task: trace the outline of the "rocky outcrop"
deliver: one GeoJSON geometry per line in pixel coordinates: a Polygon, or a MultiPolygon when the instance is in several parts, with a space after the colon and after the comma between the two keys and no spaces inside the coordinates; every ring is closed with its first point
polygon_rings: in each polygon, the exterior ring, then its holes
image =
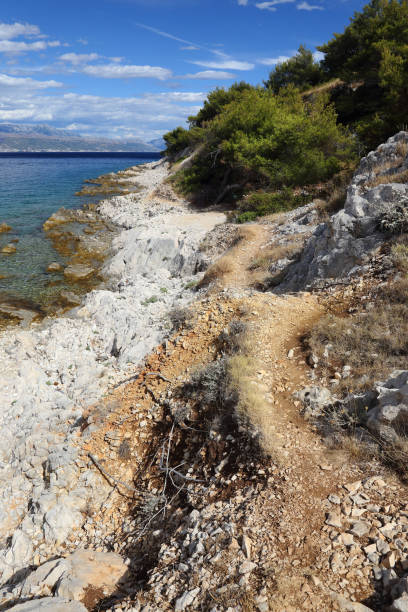
{"type": "Polygon", "coordinates": [[[392,182],[393,175],[400,174],[408,168],[408,157],[406,151],[408,140],[408,132],[400,132],[362,160],[348,190],[344,209],[332,216],[328,222],[319,225],[307,243],[299,261],[290,267],[284,281],[279,287],[281,292],[306,289],[318,285],[323,281],[343,279],[354,273],[361,272],[388,236],[381,229],[381,222],[383,215],[388,215],[402,206],[406,206],[408,201],[408,183],[392,182]]]}
{"type": "MultiPolygon", "coordinates": [[[[49,610],[58,609],[59,602],[71,605],[71,602],[86,602],[87,608],[71,606],[73,611],[87,609],[96,603],[102,592],[105,597],[110,596],[116,589],[119,582],[128,573],[128,567],[120,556],[111,552],[98,552],[80,549],[65,557],[46,562],[30,574],[8,594],[10,600],[23,600],[31,598],[42,598],[35,602],[38,605],[46,606],[50,597],[54,595],[52,599],[57,607],[49,610]]],[[[37,608],[27,608],[27,610],[37,610],[37,608]]],[[[14,609],[20,609],[18,605],[14,609]]],[[[68,606],[67,611],[72,609],[68,606]]]]}
{"type": "Polygon", "coordinates": [[[0,233],[6,233],[10,231],[11,231],[12,228],[7,223],[3,222],[0,225],[0,233]]]}

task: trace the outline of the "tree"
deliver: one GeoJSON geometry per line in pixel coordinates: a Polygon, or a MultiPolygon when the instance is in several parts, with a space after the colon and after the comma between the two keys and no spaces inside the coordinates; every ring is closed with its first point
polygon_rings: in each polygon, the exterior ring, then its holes
{"type": "Polygon", "coordinates": [[[353,127],[364,143],[371,148],[375,147],[408,123],[408,91],[407,87],[408,65],[408,0],[372,0],[361,12],[356,12],[342,34],[335,34],[333,39],[318,48],[326,55],[321,64],[329,76],[340,77],[348,86],[336,96],[335,102],[340,120],[344,122],[351,122],[353,127]]]}
{"type": "Polygon", "coordinates": [[[216,88],[208,94],[203,106],[200,110],[197,115],[189,117],[189,122],[191,127],[201,127],[206,123],[210,121],[221,112],[224,107],[240,96],[243,91],[248,91],[255,88],[244,81],[241,82],[235,83],[228,89],[222,88],[216,88]]]}
{"type": "Polygon", "coordinates": [[[372,0],[369,4],[364,7],[362,12],[356,12],[342,34],[335,34],[333,39],[317,48],[325,54],[322,65],[329,75],[339,77],[349,83],[360,80],[364,80],[365,84],[380,84],[380,67],[383,59],[382,46],[379,41],[392,44],[394,48],[408,44],[408,0],[372,0]]]}
{"type": "Polygon", "coordinates": [[[325,76],[319,62],[315,61],[312,52],[301,44],[298,50],[297,54],[293,57],[282,63],[278,64],[270,74],[268,80],[264,82],[265,87],[277,93],[283,88],[289,85],[293,85],[303,91],[309,88],[317,85],[325,80],[325,76]]]}

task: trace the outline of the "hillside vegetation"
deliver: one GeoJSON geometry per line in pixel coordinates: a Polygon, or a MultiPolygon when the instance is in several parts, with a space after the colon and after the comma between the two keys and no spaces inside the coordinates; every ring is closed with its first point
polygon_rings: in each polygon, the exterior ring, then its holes
{"type": "Polygon", "coordinates": [[[188,129],[179,127],[164,136],[168,156],[175,161],[191,157],[174,176],[173,181],[178,190],[195,201],[217,203],[227,201],[237,211],[236,218],[241,221],[295,207],[316,196],[330,198],[346,184],[358,156],[381,143],[408,123],[408,0],[373,0],[359,13],[355,13],[342,34],[337,34],[318,49],[325,54],[320,63],[302,44],[294,57],[276,66],[262,86],[253,86],[245,82],[235,83],[229,89],[217,88],[210,93],[197,115],[190,117],[188,129]]]}

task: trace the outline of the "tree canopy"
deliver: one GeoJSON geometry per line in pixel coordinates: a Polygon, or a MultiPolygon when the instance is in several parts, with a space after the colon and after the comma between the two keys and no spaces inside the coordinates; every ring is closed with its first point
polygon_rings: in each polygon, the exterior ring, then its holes
{"type": "Polygon", "coordinates": [[[303,91],[324,81],[325,77],[324,73],[319,62],[315,60],[312,51],[301,44],[296,55],[284,62],[278,64],[270,74],[268,80],[264,82],[265,87],[277,94],[284,86],[293,85],[303,91]]]}

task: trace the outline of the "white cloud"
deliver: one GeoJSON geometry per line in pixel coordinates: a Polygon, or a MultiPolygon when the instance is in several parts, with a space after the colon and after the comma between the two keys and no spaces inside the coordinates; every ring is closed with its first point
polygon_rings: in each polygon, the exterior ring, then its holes
{"type": "Polygon", "coordinates": [[[85,129],[90,136],[108,136],[116,138],[133,136],[148,139],[154,138],[175,127],[184,124],[188,116],[197,113],[206,95],[205,93],[175,91],[152,94],[147,93],[142,96],[129,98],[96,96],[68,93],[58,96],[47,95],[40,93],[22,93],[17,96],[11,92],[7,95],[2,92],[0,108],[0,121],[15,121],[35,123],[48,122],[57,127],[66,128],[84,133],[85,129]]]}
{"type": "Polygon", "coordinates": [[[298,3],[296,8],[299,10],[313,11],[314,10],[323,10],[325,9],[321,6],[317,5],[312,5],[307,2],[308,1],[304,1],[300,3],[298,3]]]}
{"type": "Polygon", "coordinates": [[[54,80],[44,81],[38,81],[28,77],[24,78],[14,77],[4,74],[0,73],[0,90],[4,88],[16,88],[28,90],[45,89],[57,87],[61,87],[62,83],[54,80]]]}
{"type": "Polygon", "coordinates": [[[259,2],[261,3],[256,3],[256,7],[261,10],[267,10],[273,12],[277,10],[275,6],[282,4],[292,3],[296,0],[269,0],[271,1],[259,2]]]}
{"type": "Polygon", "coordinates": [[[270,66],[282,63],[290,59],[290,56],[279,56],[275,58],[263,58],[258,60],[259,63],[266,66],[270,66]]]}
{"type": "Polygon", "coordinates": [[[153,78],[161,80],[164,80],[172,77],[172,72],[165,68],[146,65],[145,66],[131,65],[122,65],[114,63],[109,64],[97,65],[87,65],[82,68],[81,71],[86,74],[102,78],[153,78]]]}
{"type": "Polygon", "coordinates": [[[76,41],[79,43],[83,45],[88,45],[88,40],[84,38],[80,38],[76,41]]]}
{"type": "Polygon", "coordinates": [[[19,53],[29,51],[40,51],[46,49],[48,45],[45,41],[38,41],[29,43],[22,41],[0,40],[0,52],[9,53],[19,53]]]}
{"type": "Polygon", "coordinates": [[[180,47],[181,50],[198,50],[200,49],[196,46],[192,45],[188,45],[186,46],[180,47]]]}
{"type": "Polygon", "coordinates": [[[46,36],[41,34],[40,30],[37,25],[17,23],[9,24],[0,22],[0,52],[14,54],[32,51],[40,51],[45,49],[48,47],[56,47],[62,44],[58,41],[45,41],[46,36]],[[13,40],[20,37],[31,39],[33,38],[42,39],[31,42],[13,40]]]}
{"type": "Polygon", "coordinates": [[[99,55],[96,53],[82,54],[78,54],[74,52],[66,53],[59,56],[59,59],[63,61],[68,62],[74,65],[77,65],[98,59],[99,55]]]}
{"type": "Polygon", "coordinates": [[[243,6],[247,6],[248,2],[248,0],[238,0],[238,5],[243,6]]]}
{"type": "Polygon", "coordinates": [[[319,62],[323,60],[325,56],[325,54],[319,51],[315,51],[313,54],[313,57],[315,61],[319,62]]]}
{"type": "Polygon", "coordinates": [[[196,65],[218,70],[218,69],[225,70],[243,70],[245,71],[254,69],[254,64],[248,62],[244,62],[233,60],[226,59],[226,60],[218,62],[192,61],[192,63],[196,65]]]}
{"type": "Polygon", "coordinates": [[[0,40],[11,40],[18,37],[22,36],[27,37],[40,37],[41,35],[40,29],[36,25],[28,24],[24,24],[16,22],[13,24],[0,23],[0,40]]]}
{"type": "Polygon", "coordinates": [[[235,79],[235,74],[225,71],[209,70],[205,70],[207,71],[202,71],[197,73],[184,75],[179,78],[200,79],[219,79],[224,80],[235,79]]]}

